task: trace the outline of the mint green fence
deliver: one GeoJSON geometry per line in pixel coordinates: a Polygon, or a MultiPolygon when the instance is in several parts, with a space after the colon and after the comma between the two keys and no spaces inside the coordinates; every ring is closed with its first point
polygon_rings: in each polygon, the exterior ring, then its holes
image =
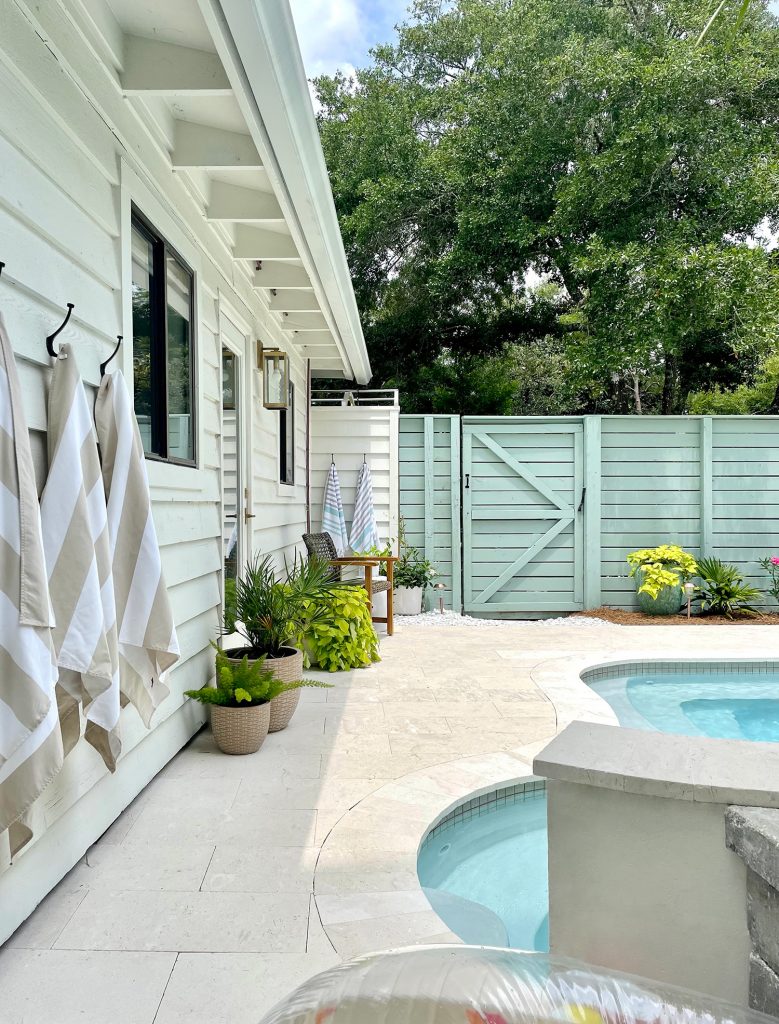
{"type": "Polygon", "coordinates": [[[436,415],[423,416],[401,415],[399,428],[400,462],[400,511],[404,521],[407,543],[419,549],[433,562],[439,573],[437,581],[445,584],[444,598],[446,607],[460,609],[462,605],[460,418],[455,416],[436,415]]]}
{"type": "Polygon", "coordinates": [[[571,611],[603,605],[632,608],[633,590],[624,558],[628,550],[674,541],[695,553],[713,555],[740,565],[748,579],[762,587],[767,581],[756,559],[779,550],[779,417],[580,417],[560,418],[401,416],[400,499],[409,539],[440,567],[456,608],[459,604],[458,558],[462,542],[462,606],[467,613],[525,616],[571,611]],[[458,461],[460,434],[462,438],[461,465],[458,461]]]}

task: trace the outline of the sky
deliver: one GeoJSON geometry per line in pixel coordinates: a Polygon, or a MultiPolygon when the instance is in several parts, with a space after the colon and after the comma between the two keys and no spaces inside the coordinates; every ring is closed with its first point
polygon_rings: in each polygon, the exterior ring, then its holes
{"type": "Polygon", "coordinates": [[[311,78],[324,73],[331,74],[339,69],[346,73],[366,63],[369,49],[375,44],[392,40],[394,25],[403,20],[408,0],[290,0],[307,75],[311,78]]]}
{"type": "MultiPolygon", "coordinates": [[[[376,44],[392,40],[394,25],[403,20],[409,0],[290,0],[307,75],[311,78],[324,73],[331,74],[339,69],[347,73],[366,63],[369,49],[376,44]]],[[[770,7],[779,15],[779,0],[771,0],[770,7]]]]}

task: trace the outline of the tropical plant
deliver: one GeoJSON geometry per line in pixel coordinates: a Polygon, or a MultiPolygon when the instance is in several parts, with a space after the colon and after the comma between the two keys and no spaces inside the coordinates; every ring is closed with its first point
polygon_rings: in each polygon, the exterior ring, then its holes
{"type": "Polygon", "coordinates": [[[277,579],[273,558],[267,555],[253,557],[247,564],[242,575],[236,580],[235,609],[237,631],[248,641],[250,657],[265,655],[272,659],[282,656],[286,647],[301,635],[304,623],[311,625],[320,620],[312,617],[311,602],[325,614],[321,601],[337,583],[333,578],[332,569],[327,562],[316,559],[304,559],[296,555],[292,566],[285,565],[282,579],[277,579]]]}
{"type": "Polygon", "coordinates": [[[759,589],[745,582],[743,575],[737,567],[712,557],[698,559],[698,574],[701,580],[694,600],[700,602],[701,615],[721,615],[731,619],[736,614],[756,615],[761,613],[754,607],[754,602],[759,602],[762,596],[759,589]]]}
{"type": "Polygon", "coordinates": [[[379,641],[371,621],[367,591],[360,585],[340,585],[321,596],[306,603],[305,624],[298,639],[309,662],[317,663],[321,668],[332,672],[364,667],[380,660],[378,652],[379,641]]]}
{"type": "Polygon", "coordinates": [[[779,556],[771,556],[759,560],[759,565],[768,572],[771,582],[766,591],[772,596],[775,602],[779,603],[779,556]]]}
{"type": "Polygon", "coordinates": [[[641,582],[637,592],[646,594],[655,599],[665,587],[676,587],[695,576],[698,570],[695,558],[677,545],[664,544],[650,549],[640,549],[628,554],[627,561],[631,567],[630,576],[635,577],[641,582]]]}
{"type": "Polygon", "coordinates": [[[219,647],[212,642],[216,655],[216,686],[207,685],[199,689],[185,691],[185,695],[203,704],[231,707],[252,707],[264,704],[283,693],[305,687],[325,687],[330,685],[312,680],[284,682],[276,678],[270,669],[266,667],[264,656],[253,660],[246,655],[239,661],[231,661],[219,647]]]}

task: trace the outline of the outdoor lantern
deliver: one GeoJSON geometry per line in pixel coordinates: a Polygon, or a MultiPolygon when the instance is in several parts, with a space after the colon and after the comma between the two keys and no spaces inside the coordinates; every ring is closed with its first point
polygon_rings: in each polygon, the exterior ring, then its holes
{"type": "Polygon", "coordinates": [[[446,589],[446,584],[442,582],[437,582],[439,583],[434,584],[433,589],[438,591],[439,597],[439,610],[441,614],[444,614],[445,609],[444,606],[444,592],[446,589]]]}
{"type": "Polygon", "coordinates": [[[691,618],[691,600],[697,586],[691,582],[684,582],[683,589],[686,596],[687,606],[687,618],[691,618]]]}
{"type": "Polygon", "coordinates": [[[278,349],[262,348],[261,353],[263,384],[263,403],[265,408],[272,409],[287,409],[289,402],[289,358],[287,353],[278,349]]]}

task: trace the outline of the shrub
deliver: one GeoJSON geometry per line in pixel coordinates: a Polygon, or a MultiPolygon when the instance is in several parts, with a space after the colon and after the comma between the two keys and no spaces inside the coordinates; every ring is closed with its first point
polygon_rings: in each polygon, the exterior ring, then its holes
{"type": "Polygon", "coordinates": [[[655,600],[663,588],[679,586],[697,574],[698,569],[695,558],[677,545],[664,544],[652,549],[641,549],[628,554],[627,561],[631,567],[630,576],[638,578],[641,582],[638,593],[646,593],[655,600]]]}
{"type": "Polygon", "coordinates": [[[238,662],[234,663],[212,642],[216,652],[216,686],[207,685],[199,689],[185,691],[185,695],[201,703],[230,707],[251,707],[265,704],[281,693],[308,686],[325,687],[329,685],[311,680],[300,680],[292,682],[284,682],[276,678],[265,665],[265,656],[251,661],[247,654],[238,662]]]}
{"type": "Polygon", "coordinates": [[[410,588],[427,587],[437,573],[431,562],[422,556],[418,549],[406,546],[401,556],[396,563],[394,569],[394,587],[405,587],[410,588]]]}
{"type": "Polygon", "coordinates": [[[312,616],[305,625],[299,638],[310,661],[331,672],[364,667],[380,660],[378,652],[379,641],[372,624],[368,604],[368,594],[361,585],[340,585],[309,604],[308,611],[312,616]]]}
{"type": "Polygon", "coordinates": [[[770,584],[767,588],[768,593],[772,596],[775,602],[779,603],[779,556],[771,556],[759,560],[759,565],[768,572],[771,580],[770,584]]]}
{"type": "Polygon", "coordinates": [[[761,600],[761,591],[745,582],[743,576],[736,566],[724,563],[716,558],[701,558],[698,563],[698,571],[701,581],[694,599],[700,602],[701,615],[722,615],[731,619],[734,613],[753,615],[760,614],[753,606],[753,602],[761,600]]]}

